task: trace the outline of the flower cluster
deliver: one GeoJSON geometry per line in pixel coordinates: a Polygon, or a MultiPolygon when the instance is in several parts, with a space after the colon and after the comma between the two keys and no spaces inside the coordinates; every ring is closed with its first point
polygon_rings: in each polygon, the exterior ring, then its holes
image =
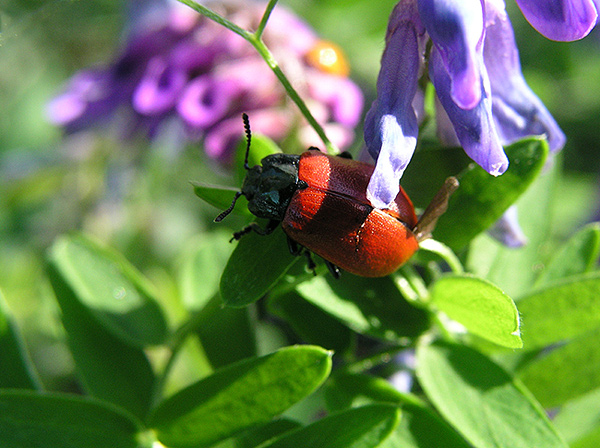
{"type": "MultiPolygon", "coordinates": [[[[365,142],[370,153],[378,162],[368,189],[368,197],[375,206],[385,208],[396,196],[400,179],[415,150],[419,127],[417,110],[422,109],[423,96],[419,94],[419,80],[427,75],[436,89],[438,112],[438,134],[443,143],[461,145],[469,156],[492,175],[500,175],[508,168],[508,160],[501,146],[530,135],[546,135],[551,151],[560,150],[565,142],[564,134],[536,95],[528,87],[522,75],[512,27],[503,0],[403,0],[397,4],[390,17],[377,86],[377,97],[365,119],[365,142]]],[[[597,0],[517,0],[527,19],[541,32],[554,40],[574,40],[586,36],[597,21],[597,0]]]]}
{"type": "MultiPolygon", "coordinates": [[[[138,21],[123,51],[110,67],[82,71],[73,77],[63,93],[49,104],[49,119],[72,133],[103,121],[114,121],[115,116],[126,117],[118,121],[127,125],[126,132],[143,131],[154,137],[166,123],[176,122],[182,125],[187,137],[193,140],[203,138],[206,153],[217,160],[228,161],[236,142],[243,134],[240,118],[242,111],[250,114],[253,130],[281,142],[294,132],[302,147],[319,144],[316,134],[307,124],[289,101],[283,88],[265,62],[248,42],[233,32],[176,2],[147,2],[154,7],[138,21]]],[[[353,129],[361,118],[363,99],[361,91],[347,76],[347,67],[341,53],[336,47],[319,40],[314,31],[289,11],[279,7],[273,11],[262,38],[307,103],[308,107],[334,143],[341,148],[348,146],[354,139],[353,129]]],[[[230,0],[210,3],[211,8],[242,28],[250,30],[258,26],[265,7],[263,3],[230,0]]]]}

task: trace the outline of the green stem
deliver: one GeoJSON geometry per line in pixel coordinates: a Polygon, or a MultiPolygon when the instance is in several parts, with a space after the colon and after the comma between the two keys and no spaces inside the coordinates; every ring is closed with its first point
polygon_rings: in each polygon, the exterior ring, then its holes
{"type": "Polygon", "coordinates": [[[269,20],[272,11],[276,4],[278,0],[270,0],[267,6],[259,24],[258,27],[254,33],[255,39],[260,40],[261,39],[268,20],[269,20]]]}
{"type": "Polygon", "coordinates": [[[293,87],[283,72],[272,54],[261,38],[264,28],[272,10],[276,3],[276,0],[271,0],[268,5],[256,33],[251,33],[245,30],[218,14],[206,7],[191,0],[178,0],[179,2],[188,6],[197,12],[212,20],[237,34],[249,42],[257,51],[269,66],[284,88],[291,99],[297,106],[302,114],[323,142],[328,153],[339,153],[339,149],[329,140],[321,126],[314,117],[298,93],[293,87]]]}
{"type": "Polygon", "coordinates": [[[458,274],[464,274],[464,269],[462,264],[458,258],[450,248],[444,244],[438,241],[429,238],[420,242],[419,245],[420,248],[436,254],[446,262],[453,273],[458,274]]]}
{"type": "Polygon", "coordinates": [[[345,372],[355,374],[364,372],[370,370],[375,367],[390,362],[395,355],[402,351],[407,349],[409,347],[403,346],[394,346],[370,356],[351,363],[341,369],[345,372]]]}

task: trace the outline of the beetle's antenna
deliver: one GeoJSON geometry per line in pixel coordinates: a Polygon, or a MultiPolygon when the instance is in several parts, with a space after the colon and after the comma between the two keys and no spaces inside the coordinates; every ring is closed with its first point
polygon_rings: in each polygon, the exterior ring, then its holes
{"type": "Polygon", "coordinates": [[[236,192],[233,200],[230,206],[224,211],[219,214],[214,220],[214,222],[218,222],[222,221],[225,217],[229,215],[233,209],[235,205],[237,200],[242,194],[241,192],[236,192]]]}
{"type": "Polygon", "coordinates": [[[249,152],[251,144],[251,131],[249,119],[248,115],[246,113],[242,113],[242,117],[243,121],[247,144],[245,157],[244,164],[244,169],[249,170],[250,168],[248,164],[249,152]]]}

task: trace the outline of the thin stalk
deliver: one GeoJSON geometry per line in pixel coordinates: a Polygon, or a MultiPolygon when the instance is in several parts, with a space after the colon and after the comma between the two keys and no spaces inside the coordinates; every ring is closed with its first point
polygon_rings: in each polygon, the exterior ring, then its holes
{"type": "Polygon", "coordinates": [[[272,11],[276,4],[278,0],[270,0],[267,6],[259,24],[254,34],[255,38],[259,41],[261,39],[268,20],[269,20],[272,11]]]}
{"type": "Polygon", "coordinates": [[[266,23],[277,0],[270,0],[256,33],[252,33],[242,28],[206,7],[191,0],[178,0],[179,2],[188,6],[197,12],[212,20],[237,34],[249,42],[257,51],[271,69],[282,85],[291,99],[296,105],[309,124],[315,131],[323,142],[328,153],[339,153],[339,149],[329,140],[321,126],[314,117],[298,93],[294,88],[279,66],[273,55],[261,39],[266,23]]]}

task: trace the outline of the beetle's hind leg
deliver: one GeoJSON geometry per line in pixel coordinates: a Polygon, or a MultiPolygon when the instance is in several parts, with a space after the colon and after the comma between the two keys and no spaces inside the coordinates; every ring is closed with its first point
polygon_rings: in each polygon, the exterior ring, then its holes
{"type": "Polygon", "coordinates": [[[277,227],[281,221],[273,220],[269,220],[264,230],[258,223],[254,222],[239,231],[234,233],[230,241],[231,242],[235,240],[240,240],[242,236],[243,236],[253,231],[258,234],[263,236],[271,234],[277,227]]]}

